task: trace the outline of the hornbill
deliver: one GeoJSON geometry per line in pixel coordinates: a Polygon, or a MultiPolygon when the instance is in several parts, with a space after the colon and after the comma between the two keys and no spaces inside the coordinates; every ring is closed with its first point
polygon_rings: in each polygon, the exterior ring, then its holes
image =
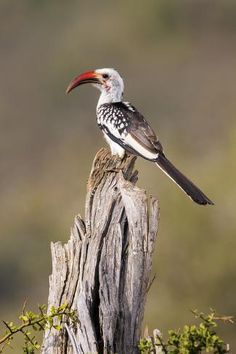
{"type": "Polygon", "coordinates": [[[97,123],[110,147],[112,155],[119,155],[120,159],[124,157],[125,151],[135,155],[140,156],[147,160],[154,162],[162,171],[180,187],[193,201],[201,205],[214,204],[204,193],[185,176],[169,161],[164,153],[163,148],[155,133],[141,113],[129,102],[123,101],[124,83],[122,78],[116,70],[109,68],[104,68],[86,72],[73,79],[69,85],[66,92],[68,93],[78,86],[83,84],[90,83],[101,91],[96,110],[97,118],[97,123]]]}

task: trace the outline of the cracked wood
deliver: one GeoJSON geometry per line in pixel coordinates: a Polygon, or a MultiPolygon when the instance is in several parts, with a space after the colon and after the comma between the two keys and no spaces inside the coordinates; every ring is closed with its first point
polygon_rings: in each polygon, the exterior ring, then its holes
{"type": "MultiPolygon", "coordinates": [[[[77,353],[85,354],[90,353],[113,353],[124,354],[138,353],[137,344],[139,340],[146,296],[149,285],[154,245],[158,228],[158,203],[156,198],[147,196],[145,191],[135,186],[139,174],[134,170],[135,156],[127,156],[122,160],[112,157],[107,149],[101,149],[96,155],[88,181],[84,221],[80,215],[76,217],[68,242],[63,246],[61,242],[51,243],[52,261],[52,273],[49,279],[49,288],[48,307],[53,306],[57,307],[66,303],[77,310],[79,321],[73,329],[77,344],[77,353]]],[[[45,331],[42,354],[70,354],[74,353],[65,328],[58,332],[57,330],[45,331]]]]}

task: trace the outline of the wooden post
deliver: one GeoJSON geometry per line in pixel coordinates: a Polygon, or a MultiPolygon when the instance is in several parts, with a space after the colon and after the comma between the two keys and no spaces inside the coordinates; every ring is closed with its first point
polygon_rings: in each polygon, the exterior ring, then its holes
{"type": "MultiPolygon", "coordinates": [[[[145,191],[135,186],[139,174],[134,170],[135,156],[128,156],[122,161],[111,156],[107,149],[101,149],[97,154],[94,161],[88,183],[84,222],[80,215],[76,217],[69,241],[63,246],[60,242],[52,243],[51,247],[52,257],[52,273],[49,280],[50,284],[49,290],[48,307],[53,306],[57,307],[66,303],[77,311],[79,321],[73,329],[77,345],[76,353],[108,353],[129,354],[138,353],[137,345],[139,341],[147,291],[149,286],[153,251],[158,228],[158,203],[156,198],[147,196],[145,191]]],[[[64,327],[61,331],[49,330],[45,331],[42,354],[70,354],[75,353],[67,332],[64,327]]]]}

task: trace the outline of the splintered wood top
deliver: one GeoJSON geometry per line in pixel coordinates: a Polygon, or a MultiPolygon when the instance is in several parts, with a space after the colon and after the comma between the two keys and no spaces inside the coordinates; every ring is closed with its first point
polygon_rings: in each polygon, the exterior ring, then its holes
{"type": "Polygon", "coordinates": [[[135,185],[139,174],[134,169],[136,157],[127,155],[123,160],[111,156],[107,149],[102,149],[96,154],[88,181],[84,221],[80,216],[76,217],[69,241],[63,246],[60,241],[52,244],[52,273],[50,280],[48,307],[53,306],[57,307],[65,303],[77,310],[78,322],[71,327],[69,323],[70,338],[74,338],[73,346],[65,329],[59,331],[53,330],[45,332],[42,354],[107,353],[129,354],[138,353],[137,345],[139,340],[147,292],[149,288],[152,258],[158,227],[158,202],[156,198],[147,196],[145,191],[135,185]]]}

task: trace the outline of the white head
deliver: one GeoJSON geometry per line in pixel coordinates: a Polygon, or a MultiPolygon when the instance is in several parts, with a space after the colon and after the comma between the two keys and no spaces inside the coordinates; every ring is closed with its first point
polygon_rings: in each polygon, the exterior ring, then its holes
{"type": "Polygon", "coordinates": [[[78,76],[73,80],[71,82],[68,87],[66,92],[68,93],[76,87],[82,84],[88,83],[92,83],[95,87],[101,91],[101,95],[98,102],[98,107],[102,104],[107,103],[118,102],[122,100],[123,93],[124,89],[124,85],[123,80],[117,71],[111,68],[106,68],[102,69],[98,69],[93,71],[86,72],[83,74],[78,76]]]}

